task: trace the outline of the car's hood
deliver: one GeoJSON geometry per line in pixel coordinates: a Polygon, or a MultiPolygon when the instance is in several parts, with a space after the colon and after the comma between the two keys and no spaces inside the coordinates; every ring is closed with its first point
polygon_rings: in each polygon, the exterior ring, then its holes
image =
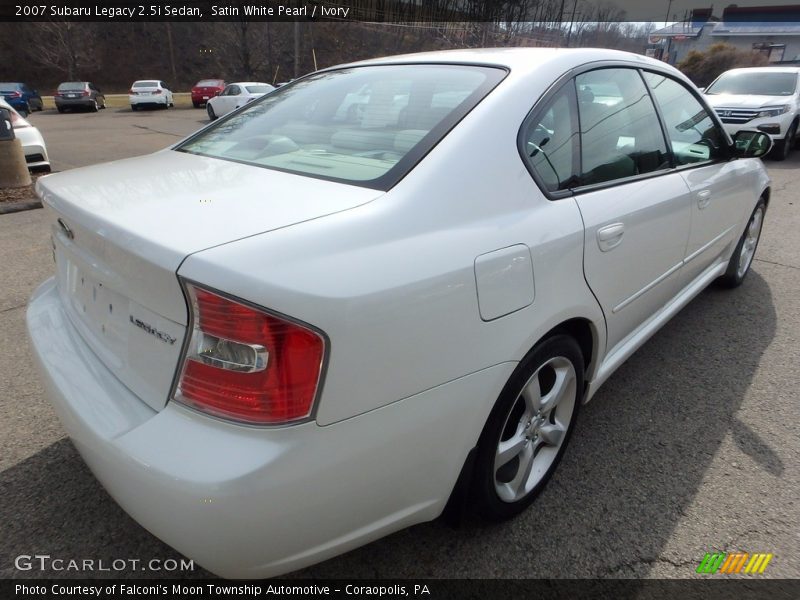
{"type": "Polygon", "coordinates": [[[707,94],[705,97],[708,103],[713,107],[744,108],[759,109],[766,106],[784,105],[790,103],[790,97],[784,96],[750,95],[724,94],[707,94]]]}
{"type": "Polygon", "coordinates": [[[366,203],[380,196],[384,192],[170,150],[153,154],[64,172],[42,178],[37,183],[37,192],[55,211],[133,253],[174,271],[187,255],[204,249],[341,211],[366,203]]]}

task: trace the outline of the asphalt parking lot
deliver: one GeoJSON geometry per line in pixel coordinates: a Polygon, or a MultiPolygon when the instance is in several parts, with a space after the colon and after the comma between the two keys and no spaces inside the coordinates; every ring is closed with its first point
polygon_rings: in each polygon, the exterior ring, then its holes
{"type": "MultiPolygon", "coordinates": [[[[311,577],[441,578],[546,577],[692,577],[706,551],[768,552],[775,554],[763,577],[800,577],[800,392],[800,154],[798,150],[784,163],[766,161],[773,179],[773,193],[753,270],[744,285],[735,291],[708,288],[658,333],[613,376],[581,414],[570,447],[550,484],[531,509],[512,522],[494,526],[468,521],[457,529],[440,522],[419,525],[296,574],[311,577]]],[[[86,576],[91,573],[16,570],[13,562],[18,555],[46,554],[67,559],[165,559],[179,556],[131,520],[95,481],[62,430],[36,376],[24,326],[25,303],[32,292],[54,270],[42,210],[0,216],[0,407],[0,577],[86,576]]],[[[128,110],[111,109],[95,114],[36,113],[30,118],[45,136],[55,171],[136,155],[165,147],[207,123],[204,111],[187,109],[133,113],[128,110]]],[[[96,576],[158,577],[169,573],[126,569],[96,576]]],[[[207,576],[200,568],[191,575],[207,576]]]]}

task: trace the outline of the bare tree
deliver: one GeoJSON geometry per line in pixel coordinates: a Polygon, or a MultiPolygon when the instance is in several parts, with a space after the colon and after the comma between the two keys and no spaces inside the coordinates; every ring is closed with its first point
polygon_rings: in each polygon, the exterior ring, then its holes
{"type": "Polygon", "coordinates": [[[69,81],[78,78],[81,69],[94,64],[95,48],[97,38],[94,23],[72,22],[49,22],[32,23],[30,33],[33,42],[27,46],[29,59],[43,67],[56,69],[64,74],[69,81]]]}

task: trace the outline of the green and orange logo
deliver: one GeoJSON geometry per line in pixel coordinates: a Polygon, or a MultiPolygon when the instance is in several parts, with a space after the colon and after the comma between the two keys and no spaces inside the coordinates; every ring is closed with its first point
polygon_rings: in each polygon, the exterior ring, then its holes
{"type": "Polygon", "coordinates": [[[750,554],[746,552],[738,552],[730,553],[718,552],[716,553],[706,553],[698,568],[697,566],[696,572],[700,574],[737,574],[741,573],[752,574],[763,574],[767,566],[773,557],[772,553],[756,553],[750,554]]]}

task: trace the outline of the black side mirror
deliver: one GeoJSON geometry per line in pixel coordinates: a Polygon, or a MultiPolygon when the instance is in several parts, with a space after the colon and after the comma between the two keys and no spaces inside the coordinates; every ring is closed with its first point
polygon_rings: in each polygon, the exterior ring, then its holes
{"type": "Polygon", "coordinates": [[[733,153],[736,158],[753,158],[765,156],[771,150],[773,143],[771,137],[763,132],[750,130],[740,130],[733,136],[733,153]]]}

